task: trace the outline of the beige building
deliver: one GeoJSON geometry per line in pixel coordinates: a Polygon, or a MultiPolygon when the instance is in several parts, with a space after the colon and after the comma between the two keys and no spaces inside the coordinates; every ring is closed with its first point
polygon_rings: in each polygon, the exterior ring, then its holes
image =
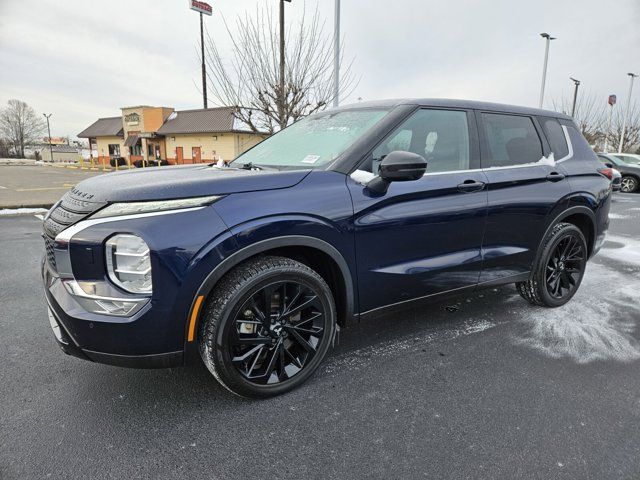
{"type": "Polygon", "coordinates": [[[233,108],[229,107],[176,111],[167,107],[134,106],[122,108],[122,115],[118,117],[100,118],[77,136],[81,138],[88,138],[91,150],[97,152],[98,163],[114,165],[118,157],[129,165],[165,160],[172,164],[206,163],[219,160],[230,161],[265,138],[266,135],[252,133],[249,128],[235,117],[233,108]]]}

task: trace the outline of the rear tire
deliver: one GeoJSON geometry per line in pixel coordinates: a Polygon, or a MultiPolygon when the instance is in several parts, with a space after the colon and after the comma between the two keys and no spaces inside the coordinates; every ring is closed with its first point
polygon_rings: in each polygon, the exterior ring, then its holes
{"type": "Polygon", "coordinates": [[[626,175],[622,177],[621,182],[621,186],[620,191],[624,193],[632,193],[638,190],[638,186],[639,184],[638,179],[632,176],[626,175]]]}
{"type": "Polygon", "coordinates": [[[583,279],[587,258],[587,245],[583,234],[575,225],[567,223],[559,223],[553,227],[544,240],[542,251],[532,273],[531,277],[528,281],[516,283],[516,288],[521,296],[533,305],[555,308],[564,305],[575,295],[583,279]]]}
{"type": "Polygon", "coordinates": [[[336,308],[330,288],[319,274],[302,263],[284,257],[262,256],[244,262],[223,277],[210,296],[200,329],[200,354],[206,366],[220,383],[230,391],[243,397],[264,398],[280,394],[297,387],[312,375],[324,358],[333,339],[336,327],[336,308]]]}

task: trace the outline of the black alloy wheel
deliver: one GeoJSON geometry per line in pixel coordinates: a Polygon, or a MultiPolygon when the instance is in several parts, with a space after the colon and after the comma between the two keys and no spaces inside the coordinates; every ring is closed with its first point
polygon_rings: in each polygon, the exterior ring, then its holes
{"type": "Polygon", "coordinates": [[[573,235],[567,235],[560,240],[552,251],[547,263],[545,277],[547,292],[554,298],[559,299],[572,294],[577,287],[577,284],[583,273],[583,267],[586,256],[582,243],[573,235]]]}
{"type": "Polygon", "coordinates": [[[568,302],[576,293],[584,276],[588,255],[587,245],[583,233],[577,226],[567,223],[559,223],[552,228],[543,241],[541,249],[529,280],[516,283],[516,287],[520,295],[533,305],[549,307],[559,307],[568,302]]]}
{"type": "Polygon", "coordinates": [[[285,257],[265,256],[251,259],[241,264],[222,278],[210,296],[201,324],[200,335],[200,352],[206,366],[220,383],[232,392],[245,397],[261,398],[281,394],[296,387],[308,379],[321,363],[331,344],[336,330],[336,310],[331,290],[319,274],[304,264],[285,257]]]}
{"type": "Polygon", "coordinates": [[[325,333],[326,313],[317,293],[305,284],[294,281],[281,281],[264,286],[251,295],[239,309],[228,337],[228,346],[233,364],[240,374],[253,383],[261,385],[280,383],[294,377],[312,360],[325,333]]]}

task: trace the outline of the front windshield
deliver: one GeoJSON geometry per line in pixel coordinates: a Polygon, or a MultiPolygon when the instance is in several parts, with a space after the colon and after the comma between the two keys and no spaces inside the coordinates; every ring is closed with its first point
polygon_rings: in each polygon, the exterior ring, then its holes
{"type": "Polygon", "coordinates": [[[282,168],[316,168],[327,164],[333,161],[381,119],[388,111],[384,109],[363,109],[323,113],[304,118],[265,140],[240,156],[232,162],[236,164],[282,168]]]}

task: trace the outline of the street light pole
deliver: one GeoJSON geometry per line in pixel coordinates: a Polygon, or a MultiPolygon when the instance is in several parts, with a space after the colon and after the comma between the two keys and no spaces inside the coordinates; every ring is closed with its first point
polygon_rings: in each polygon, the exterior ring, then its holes
{"type": "Polygon", "coordinates": [[[339,83],[340,43],[340,0],[335,0],[334,35],[334,82],[333,107],[339,107],[339,83]]]}
{"type": "Polygon", "coordinates": [[[578,90],[580,83],[580,81],[571,77],[570,76],[570,80],[572,80],[574,84],[574,92],[572,106],[571,117],[575,116],[576,105],[577,101],[578,90]]]}
{"type": "Polygon", "coordinates": [[[624,113],[623,123],[621,135],[619,144],[618,153],[622,153],[624,136],[625,135],[627,119],[630,113],[630,109],[632,93],[634,80],[638,75],[633,73],[629,73],[627,74],[630,78],[629,94],[628,92],[626,109],[624,113]]]}
{"type": "Polygon", "coordinates": [[[47,123],[47,127],[50,153],[51,159],[52,164],[54,160],[53,156],[52,143],[50,128],[50,123],[49,119],[52,115],[52,113],[46,114],[43,113],[43,115],[46,119],[47,123]]]}
{"type": "Polygon", "coordinates": [[[539,102],[539,108],[542,108],[543,104],[544,95],[546,79],[548,59],[549,51],[550,41],[556,39],[556,37],[552,37],[547,33],[540,33],[541,37],[545,38],[545,52],[543,68],[541,86],[539,102]]]}

